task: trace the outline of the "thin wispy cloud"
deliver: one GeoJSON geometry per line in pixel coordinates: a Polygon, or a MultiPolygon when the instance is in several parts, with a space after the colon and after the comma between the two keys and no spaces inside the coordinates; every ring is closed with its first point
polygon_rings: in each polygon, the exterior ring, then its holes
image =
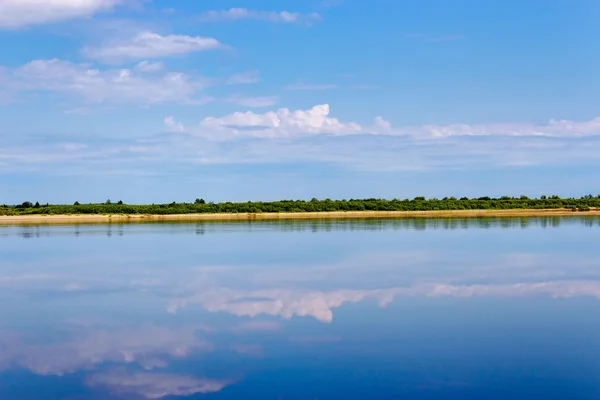
{"type": "Polygon", "coordinates": [[[322,19],[321,15],[317,13],[304,14],[296,12],[282,11],[278,12],[272,11],[264,11],[252,10],[244,8],[233,8],[226,10],[214,10],[206,11],[198,17],[201,22],[235,21],[244,20],[255,20],[276,23],[301,24],[310,25],[322,19]]]}
{"type": "Polygon", "coordinates": [[[194,37],[183,35],[169,35],[163,36],[159,34],[151,32],[142,32],[133,37],[125,40],[110,41],[98,47],[87,47],[82,50],[83,55],[89,58],[111,63],[133,60],[159,58],[190,53],[224,48],[225,46],[216,39],[208,37],[194,37]]]}
{"type": "Polygon", "coordinates": [[[96,69],[87,64],[79,64],[57,59],[50,60],[35,60],[8,72],[10,83],[8,90],[17,93],[33,92],[38,94],[49,93],[62,94],[67,99],[71,99],[88,104],[127,104],[142,105],[166,103],[192,103],[201,100],[198,96],[199,91],[210,85],[210,81],[205,78],[192,76],[179,72],[162,71],[159,64],[140,63],[136,67],[128,69],[96,69]]]}

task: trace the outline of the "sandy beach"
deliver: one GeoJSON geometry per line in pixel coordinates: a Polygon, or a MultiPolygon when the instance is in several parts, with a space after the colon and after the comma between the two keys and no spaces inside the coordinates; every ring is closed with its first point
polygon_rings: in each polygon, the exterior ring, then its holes
{"type": "Polygon", "coordinates": [[[163,215],[124,215],[120,214],[106,215],[38,215],[16,216],[0,216],[0,225],[43,224],[108,223],[124,223],[172,221],[233,221],[311,219],[357,219],[380,218],[428,218],[503,217],[568,216],[588,216],[593,215],[600,216],[600,210],[596,209],[580,212],[563,209],[520,209],[516,210],[463,210],[441,211],[405,211],[325,212],[281,213],[249,213],[227,214],[185,214],[163,215]]]}

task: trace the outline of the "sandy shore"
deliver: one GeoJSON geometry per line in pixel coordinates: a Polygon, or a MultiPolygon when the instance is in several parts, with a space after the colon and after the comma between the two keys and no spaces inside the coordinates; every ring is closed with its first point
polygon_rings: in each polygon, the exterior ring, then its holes
{"type": "Polygon", "coordinates": [[[114,222],[122,223],[127,222],[190,221],[233,221],[266,220],[315,219],[356,219],[379,218],[447,218],[456,217],[460,218],[467,217],[524,217],[547,216],[586,216],[593,215],[600,216],[600,209],[595,209],[590,211],[578,212],[562,209],[520,209],[516,210],[465,210],[443,211],[397,211],[387,212],[383,211],[361,212],[315,212],[293,213],[268,213],[210,214],[145,215],[123,215],[119,214],[109,215],[39,215],[17,216],[0,216],[0,225],[41,224],[105,223],[114,222]]]}

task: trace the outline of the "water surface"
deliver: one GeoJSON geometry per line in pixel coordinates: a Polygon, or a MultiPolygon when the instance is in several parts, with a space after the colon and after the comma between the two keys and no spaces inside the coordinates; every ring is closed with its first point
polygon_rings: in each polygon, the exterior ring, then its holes
{"type": "Polygon", "coordinates": [[[171,223],[0,227],[0,399],[155,399],[198,398],[217,399],[600,399],[600,219],[593,217],[544,217],[540,218],[433,219],[191,223],[171,223]]]}

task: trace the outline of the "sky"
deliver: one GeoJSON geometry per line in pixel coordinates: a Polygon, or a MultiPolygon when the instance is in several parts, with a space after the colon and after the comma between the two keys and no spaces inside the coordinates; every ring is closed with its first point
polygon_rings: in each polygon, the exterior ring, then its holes
{"type": "Polygon", "coordinates": [[[0,203],[16,204],[24,201],[62,203],[122,200],[128,203],[191,201],[199,197],[212,201],[234,201],[325,198],[391,198],[557,194],[569,197],[600,193],[600,57],[596,48],[600,38],[600,3],[594,0],[557,0],[550,2],[527,2],[512,0],[375,0],[368,2],[357,0],[202,0],[0,0],[0,203]]]}

